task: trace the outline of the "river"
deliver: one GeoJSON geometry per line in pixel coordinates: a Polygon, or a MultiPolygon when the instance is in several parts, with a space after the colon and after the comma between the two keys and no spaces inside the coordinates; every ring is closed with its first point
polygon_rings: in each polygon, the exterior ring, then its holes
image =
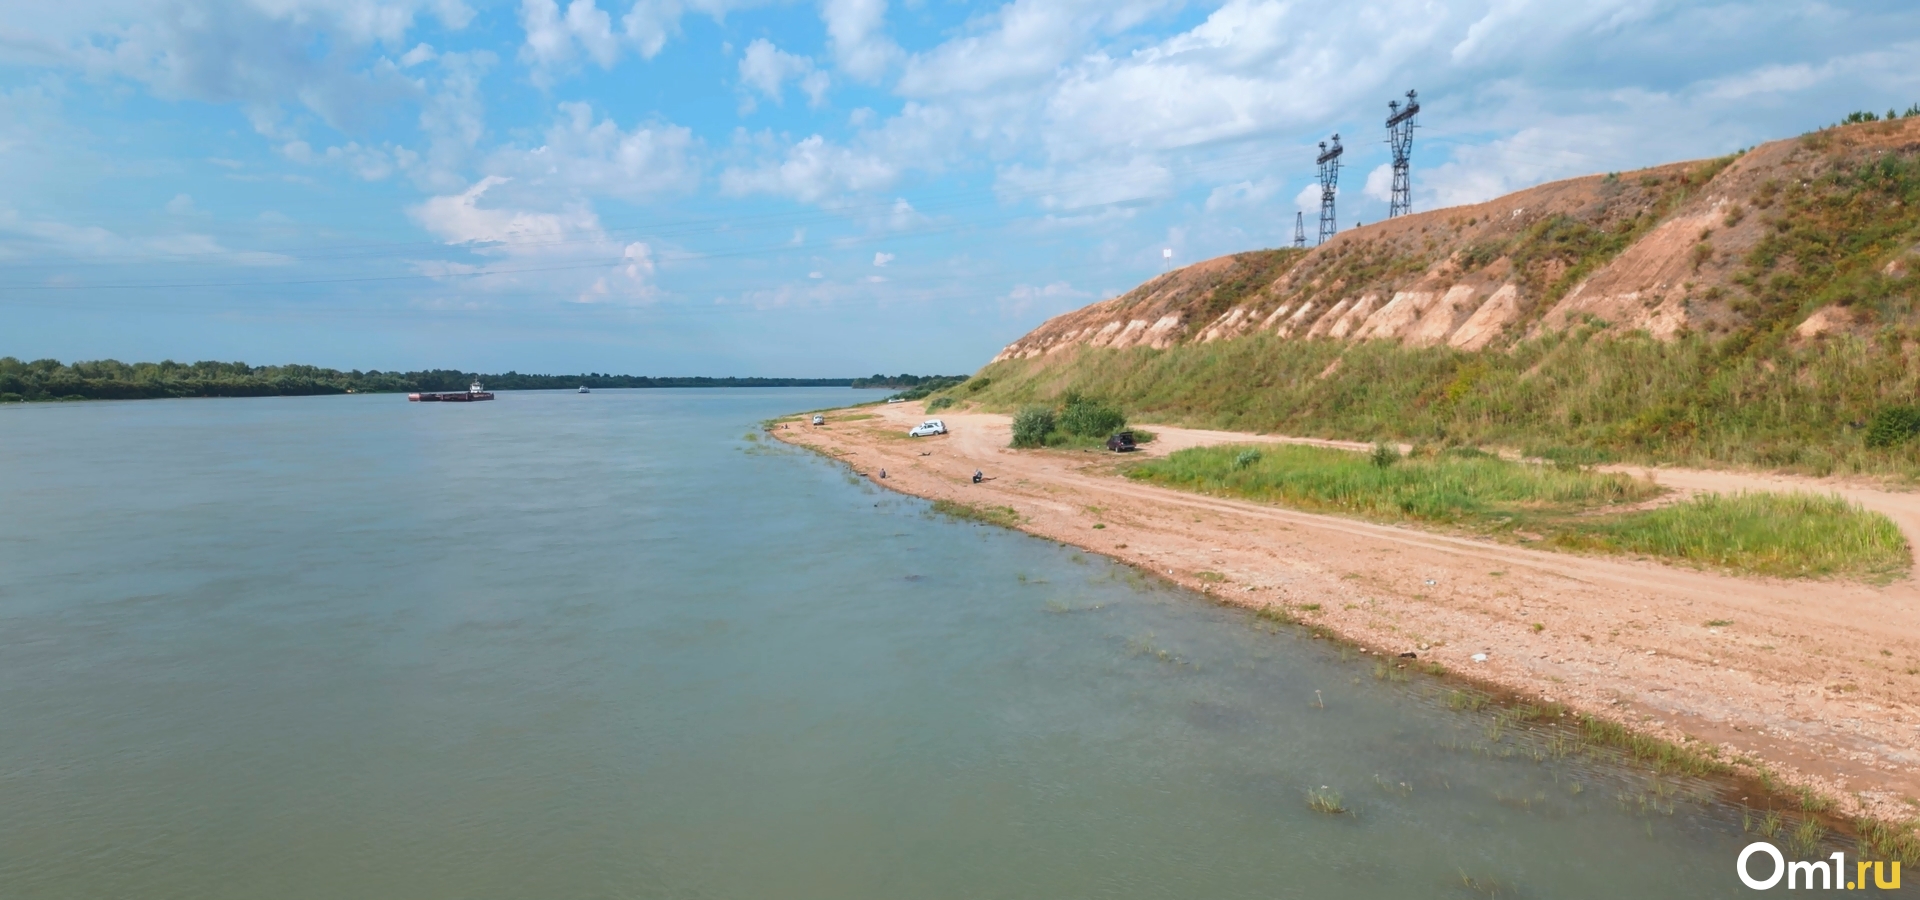
{"type": "Polygon", "coordinates": [[[834,388],[501,393],[495,403],[412,405],[396,395],[49,404],[0,408],[0,897],[172,899],[692,898],[862,900],[1033,898],[1717,897],[1743,895],[1732,862],[1745,843],[1739,811],[1699,799],[1700,785],[1556,752],[1484,711],[1450,709],[1448,688],[1044,539],[934,515],[924,502],[877,489],[829,460],[754,437],[761,418],[873,396],[834,388]],[[1337,794],[1346,814],[1316,812],[1307,798],[1337,794]]]}

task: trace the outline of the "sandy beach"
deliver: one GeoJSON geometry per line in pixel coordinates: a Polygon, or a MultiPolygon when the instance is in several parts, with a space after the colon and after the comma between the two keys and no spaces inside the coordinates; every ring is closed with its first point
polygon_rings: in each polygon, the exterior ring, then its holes
{"type": "MultiPolygon", "coordinates": [[[[1118,454],[1084,451],[1013,451],[1008,416],[942,411],[949,435],[910,440],[904,433],[926,416],[919,402],[830,411],[822,428],[797,418],[773,425],[772,437],[833,456],[884,487],[926,498],[1013,509],[1021,530],[1109,556],[1226,602],[1253,607],[1276,605],[1375,654],[1417,653],[1472,681],[1618,721],[1673,740],[1717,744],[1726,759],[1756,759],[1789,783],[1813,785],[1834,796],[1842,812],[1905,821],[1919,811],[1910,799],[1920,793],[1920,588],[1911,577],[1882,587],[1844,581],[1741,578],[1640,559],[1553,552],[1471,536],[1315,514],[1139,484],[1120,476],[1118,454]]],[[[1675,490],[1803,489],[1837,492],[1889,516],[1920,547],[1920,496],[1854,483],[1729,472],[1632,468],[1675,490]]],[[[1185,447],[1298,439],[1142,424],[1158,437],[1135,455],[1162,455],[1185,447]]],[[[1359,449],[1365,444],[1300,441],[1359,449]]]]}

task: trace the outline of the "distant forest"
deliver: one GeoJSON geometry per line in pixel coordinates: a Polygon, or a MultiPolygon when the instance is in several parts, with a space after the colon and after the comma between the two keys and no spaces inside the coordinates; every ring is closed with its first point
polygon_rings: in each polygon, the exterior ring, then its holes
{"type": "Polygon", "coordinates": [[[574,375],[490,374],[443,370],[400,372],[340,370],[305,365],[263,366],[207,361],[192,363],[126,363],[110,360],[65,364],[55,360],[24,361],[0,356],[0,402],[187,397],[291,396],[354,393],[399,393],[419,391],[463,391],[477,378],[490,390],[572,389],[583,385],[593,388],[847,387],[894,387],[927,381],[921,376],[875,376],[886,380],[912,379],[894,384],[862,384],[873,379],[838,378],[694,377],[654,377],[592,373],[574,375]]]}

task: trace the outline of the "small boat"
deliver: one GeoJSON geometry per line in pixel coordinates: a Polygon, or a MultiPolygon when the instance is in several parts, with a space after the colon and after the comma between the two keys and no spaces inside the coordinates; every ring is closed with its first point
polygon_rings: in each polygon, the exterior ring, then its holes
{"type": "Polygon", "coordinates": [[[583,385],[578,388],[577,393],[582,394],[587,394],[591,392],[587,386],[583,385]]]}

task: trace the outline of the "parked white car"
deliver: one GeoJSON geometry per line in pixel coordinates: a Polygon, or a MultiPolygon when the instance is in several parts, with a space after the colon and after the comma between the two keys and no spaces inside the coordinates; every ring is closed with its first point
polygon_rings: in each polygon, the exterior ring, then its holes
{"type": "Polygon", "coordinates": [[[948,430],[941,419],[930,419],[911,429],[908,433],[910,437],[919,437],[946,434],[948,430]]]}

